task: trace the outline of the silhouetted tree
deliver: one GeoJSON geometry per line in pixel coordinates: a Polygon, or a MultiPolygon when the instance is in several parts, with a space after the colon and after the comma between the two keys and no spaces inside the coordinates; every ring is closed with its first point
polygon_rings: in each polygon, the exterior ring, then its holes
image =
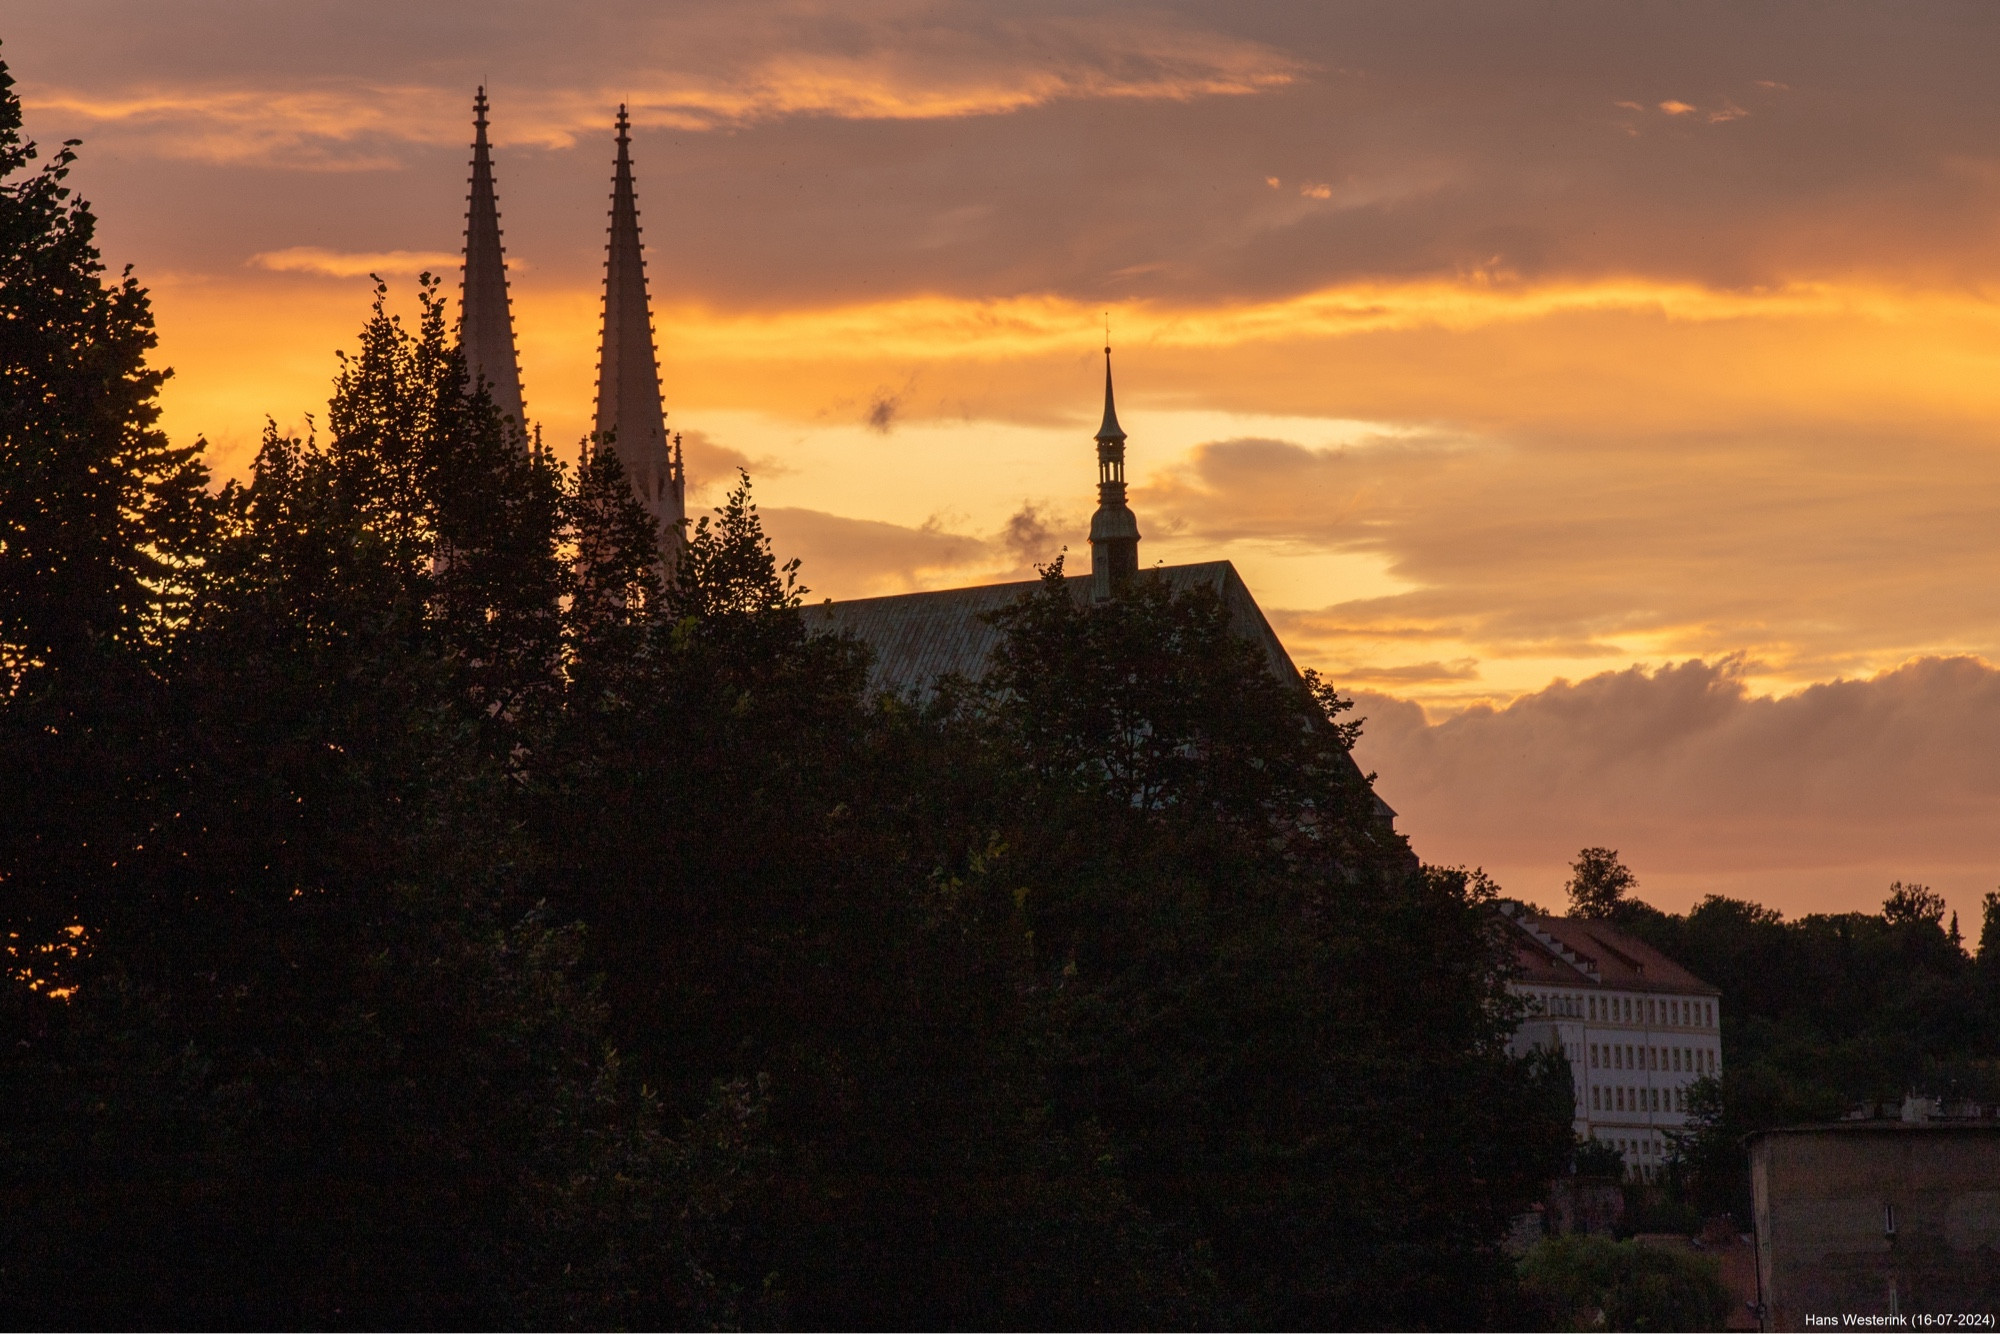
{"type": "Polygon", "coordinates": [[[1987,891],[1982,900],[1982,923],[1977,952],[1977,957],[1981,967],[1990,970],[2000,970],[2000,892],[1987,891]]]}
{"type": "MultiPolygon", "coordinates": [[[[0,1318],[17,1325],[706,1326],[1473,1325],[1520,1314],[1500,1236],[1569,1153],[1570,1076],[1559,1055],[1510,1060],[1506,959],[1483,877],[1419,866],[1352,761],[1348,702],[1236,636],[1218,597],[1143,578],[1109,603],[1080,601],[1057,570],[996,619],[1003,643],[986,677],[880,692],[861,644],[811,631],[795,563],[776,560],[745,478],[660,559],[659,535],[605,448],[568,479],[469,386],[433,279],[406,326],[383,288],[336,380],[325,434],[266,431],[248,479],[207,494],[196,457],[153,432],[143,293],[98,285],[87,212],[60,194],[62,162],[5,195],[7,387],[0,539],[0,908],[7,933],[0,1050],[0,1318]]],[[[0,118],[9,179],[27,160],[10,94],[0,118]]]]}
{"type": "Polygon", "coordinates": [[[1906,885],[1899,881],[1892,883],[1889,893],[1883,904],[1882,917],[1892,926],[1940,925],[1947,906],[1942,895],[1921,884],[1913,883],[1906,885]]]}
{"type": "Polygon", "coordinates": [[[1572,913],[1584,917],[1612,917],[1623,900],[1638,886],[1637,877],[1619,861],[1616,850],[1602,847],[1589,847],[1581,850],[1572,866],[1572,876],[1566,886],[1572,913]]]}
{"type": "Polygon", "coordinates": [[[21,138],[22,110],[4,65],[0,63],[0,688],[17,688],[21,673],[38,665],[73,666],[115,648],[135,649],[167,629],[184,611],[209,521],[200,443],[175,446],[157,429],[157,392],[169,373],[146,365],[156,341],[148,295],[129,274],[110,286],[95,241],[95,216],[65,183],[75,156],[72,141],[35,171],[36,145],[21,138]]]}

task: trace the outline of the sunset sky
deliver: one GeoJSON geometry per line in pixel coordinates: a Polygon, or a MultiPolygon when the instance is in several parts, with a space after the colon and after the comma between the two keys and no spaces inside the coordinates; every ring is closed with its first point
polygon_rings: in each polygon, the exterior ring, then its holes
{"type": "Polygon", "coordinates": [[[824,4],[13,0],[0,39],[37,139],[85,141],[73,180],[100,213],[102,249],[154,292],[171,433],[207,436],[220,474],[241,474],[266,416],[289,428],[323,411],[336,348],[353,341],[379,271],[405,302],[422,267],[457,277],[473,87],[487,83],[528,413],[567,454],[591,416],[614,106],[627,100],[670,424],[687,434],[698,500],[747,465],[781,554],[800,554],[816,598],[1022,578],[1063,548],[1086,561],[1104,315],[1110,316],[1143,562],[1232,559],[1296,657],[1357,695],[1370,722],[1359,753],[1427,861],[1486,865],[1509,890],[1552,906],[1578,846],[1619,847],[1653,902],[1681,909],[1708,891],[1750,896],[1792,912],[1877,907],[1892,877],[1937,885],[1976,935],[1979,896],[2000,880],[2000,535],[2000,8],[1989,4],[824,4]]]}

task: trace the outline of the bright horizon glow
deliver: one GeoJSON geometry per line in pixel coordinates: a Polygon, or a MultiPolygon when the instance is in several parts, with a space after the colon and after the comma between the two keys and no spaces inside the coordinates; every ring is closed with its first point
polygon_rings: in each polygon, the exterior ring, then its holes
{"type": "Polygon", "coordinates": [[[816,596],[853,596],[1021,577],[1060,550],[1085,560],[1104,313],[1110,312],[1143,561],[1233,560],[1298,661],[1373,699],[1372,763],[1426,856],[1483,860],[1544,885],[1585,841],[1626,847],[1646,884],[1782,884],[1780,906],[1865,899],[1885,866],[1963,894],[2000,879],[2000,781],[1954,738],[2000,738],[2000,526],[2000,122],[1988,88],[2000,34],[1951,16],[1892,24],[1866,4],[1828,5],[1811,46],[1780,16],[1740,10],[1576,11],[1559,41],[1505,6],[1302,9],[1065,7],[689,5],[342,6],[338,15],[219,0],[201,26],[119,0],[29,0],[5,48],[38,140],[85,139],[73,182],[96,203],[107,261],[131,262],[156,299],[167,431],[208,437],[218,475],[242,476],[267,415],[288,431],[322,418],[335,360],[365,319],[371,271],[406,312],[421,268],[455,294],[472,87],[488,85],[526,408],[566,459],[592,418],[612,106],[629,101],[664,391],[703,502],[746,465],[781,552],[801,555],[816,596]],[[1569,782],[1620,765],[1619,737],[1680,786],[1569,782]],[[103,35],[87,52],[70,40],[81,3],[103,35]],[[1896,805],[1898,820],[1869,823],[1854,793],[1896,805]]]}

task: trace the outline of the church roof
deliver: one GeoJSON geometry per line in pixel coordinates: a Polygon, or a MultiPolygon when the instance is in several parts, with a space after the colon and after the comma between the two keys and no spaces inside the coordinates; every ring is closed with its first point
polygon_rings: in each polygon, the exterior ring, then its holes
{"type": "MultiPolygon", "coordinates": [[[[814,633],[848,633],[870,646],[875,655],[869,684],[873,688],[925,695],[939,676],[950,673],[975,681],[983,677],[1002,633],[985,619],[1038,586],[1039,581],[1022,581],[819,604],[804,609],[807,628],[814,633]]],[[[1262,648],[1271,671],[1281,680],[1301,681],[1300,674],[1231,561],[1153,567],[1139,575],[1160,577],[1175,593],[1206,586],[1220,594],[1234,632],[1262,648]]],[[[1092,595],[1092,576],[1075,574],[1064,581],[1071,596],[1082,602],[1092,595]]],[[[1395,811],[1376,794],[1374,804],[1384,819],[1393,820],[1395,811]]]]}
{"type": "MultiPolygon", "coordinates": [[[[809,628],[823,632],[849,632],[866,643],[876,652],[871,687],[923,693],[938,676],[952,672],[969,680],[980,680],[1002,633],[984,619],[1039,585],[1037,580],[826,603],[805,609],[809,628]]],[[[1199,586],[1213,588],[1221,597],[1237,633],[1263,647],[1273,672],[1283,679],[1297,679],[1297,670],[1232,564],[1228,560],[1162,567],[1141,573],[1160,576],[1176,592],[1199,586]]],[[[1091,596],[1091,576],[1074,574],[1065,579],[1071,595],[1081,601],[1091,596]]]]}

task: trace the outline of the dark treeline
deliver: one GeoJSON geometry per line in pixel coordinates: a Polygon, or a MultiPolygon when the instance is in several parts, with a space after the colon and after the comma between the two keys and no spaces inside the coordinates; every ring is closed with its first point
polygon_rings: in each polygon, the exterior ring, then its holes
{"type": "Polygon", "coordinates": [[[1898,1104],[1908,1094],[1948,1101],[2000,1103],[2000,894],[1987,894],[1976,952],[1968,951],[1956,914],[1947,918],[1944,899],[1923,885],[1894,884],[1879,913],[1810,914],[1792,920],[1752,902],[1711,895],[1686,914],[1666,913],[1626,894],[1636,883],[1606,850],[1592,849],[1579,864],[1581,889],[1572,910],[1604,917],[1663,952],[1721,990],[1722,1078],[1697,1086],[1692,1132],[1681,1145],[1676,1190],[1697,1215],[1728,1212],[1747,1228],[1750,1202],[1745,1134],[1774,1126],[1838,1119],[1861,1104],[1898,1104]]]}
{"type": "Polygon", "coordinates": [[[945,681],[919,699],[872,694],[862,645],[807,632],[794,568],[775,563],[743,480],[661,580],[651,529],[608,450],[574,474],[525,446],[466,377],[433,282],[407,325],[378,303],[339,371],[322,435],[267,433],[248,481],[212,486],[199,451],[158,432],[149,304],[133,280],[106,281],[64,151],[37,166],[7,81],[0,94],[0,890],[7,953],[0,1069],[0,1321],[12,1326],[1482,1326],[1520,1314],[1500,1236],[1569,1152],[1567,1075],[1505,1056],[1513,1010],[1480,882],[1418,866],[1348,762],[1342,700],[1275,680],[1209,595],[1172,596],[1150,580],[1108,605],[1080,605],[1051,577],[1001,617],[1006,640],[984,681],[945,681]]]}

